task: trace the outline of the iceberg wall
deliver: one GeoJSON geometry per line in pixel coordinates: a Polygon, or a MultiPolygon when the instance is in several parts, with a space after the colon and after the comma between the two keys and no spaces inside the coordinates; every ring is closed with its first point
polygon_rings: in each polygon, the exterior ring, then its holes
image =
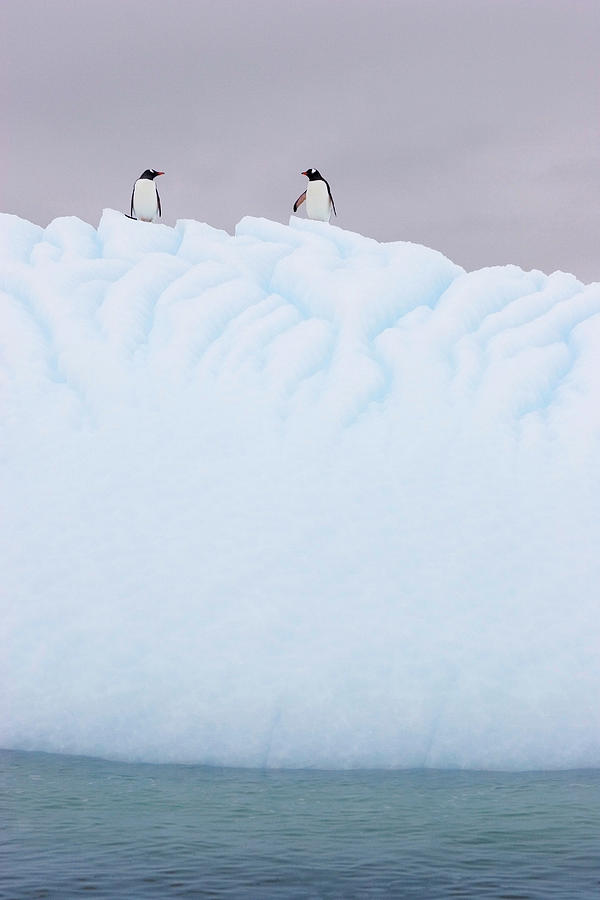
{"type": "Polygon", "coordinates": [[[243,219],[233,236],[192,220],[170,227],[135,222],[107,209],[97,230],[75,218],[56,219],[45,230],[8,214],[0,217],[0,309],[2,634],[0,746],[141,760],[267,767],[458,767],[521,769],[600,766],[600,615],[600,284],[585,286],[570,275],[498,267],[467,273],[433,250],[407,243],[382,244],[333,226],[292,218],[289,226],[254,218],[243,219]]]}

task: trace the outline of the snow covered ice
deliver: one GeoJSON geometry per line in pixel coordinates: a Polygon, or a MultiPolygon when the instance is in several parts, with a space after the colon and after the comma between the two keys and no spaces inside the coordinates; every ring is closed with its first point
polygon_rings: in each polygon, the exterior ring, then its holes
{"type": "Polygon", "coordinates": [[[0,216],[0,342],[2,517],[2,629],[0,746],[140,760],[270,767],[465,767],[514,769],[600,766],[600,615],[600,284],[585,286],[569,274],[526,272],[511,265],[467,273],[435,251],[409,243],[382,244],[333,226],[292,218],[289,226],[254,218],[243,219],[233,236],[191,220],[172,227],[134,222],[108,209],[97,230],[75,218],[56,219],[45,230],[11,215],[0,216]]]}

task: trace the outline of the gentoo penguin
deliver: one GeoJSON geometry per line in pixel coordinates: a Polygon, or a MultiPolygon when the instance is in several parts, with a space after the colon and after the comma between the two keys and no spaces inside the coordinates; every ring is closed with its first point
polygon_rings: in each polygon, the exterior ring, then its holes
{"type": "Polygon", "coordinates": [[[309,181],[306,191],[301,194],[294,204],[293,211],[296,212],[301,204],[306,200],[306,213],[308,218],[328,222],[330,218],[332,209],[335,215],[337,215],[329,184],[316,169],[310,168],[300,174],[307,176],[309,181]]]}
{"type": "Polygon", "coordinates": [[[158,176],[165,174],[159,171],[147,169],[142,174],[136,181],[133,188],[131,200],[131,216],[139,220],[150,222],[154,221],[162,215],[160,198],[154,180],[158,176]]]}

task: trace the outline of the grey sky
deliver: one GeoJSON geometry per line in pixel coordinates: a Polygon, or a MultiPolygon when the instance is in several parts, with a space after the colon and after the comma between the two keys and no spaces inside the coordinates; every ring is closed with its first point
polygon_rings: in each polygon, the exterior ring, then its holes
{"type": "Polygon", "coordinates": [[[58,215],[77,215],[96,225],[103,206],[127,210],[133,181],[146,166],[166,170],[159,182],[165,222],[193,217],[230,230],[244,214],[261,215],[287,222],[293,201],[306,184],[299,171],[316,165],[330,181],[338,210],[336,224],[384,240],[411,240],[433,246],[468,268],[513,262],[528,268],[573,270],[583,280],[600,280],[600,2],[587,0],[247,0],[1,0],[2,144],[2,208],[44,224],[58,215]]]}

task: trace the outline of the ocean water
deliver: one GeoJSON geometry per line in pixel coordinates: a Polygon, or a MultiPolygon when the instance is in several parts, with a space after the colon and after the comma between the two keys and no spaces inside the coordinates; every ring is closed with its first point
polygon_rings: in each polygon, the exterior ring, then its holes
{"type": "Polygon", "coordinates": [[[2,832],[0,856],[0,898],[145,897],[349,898],[370,897],[429,898],[597,898],[600,894],[600,771],[501,773],[462,771],[265,771],[173,765],[128,764],[81,757],[4,751],[0,753],[2,832]]]}

